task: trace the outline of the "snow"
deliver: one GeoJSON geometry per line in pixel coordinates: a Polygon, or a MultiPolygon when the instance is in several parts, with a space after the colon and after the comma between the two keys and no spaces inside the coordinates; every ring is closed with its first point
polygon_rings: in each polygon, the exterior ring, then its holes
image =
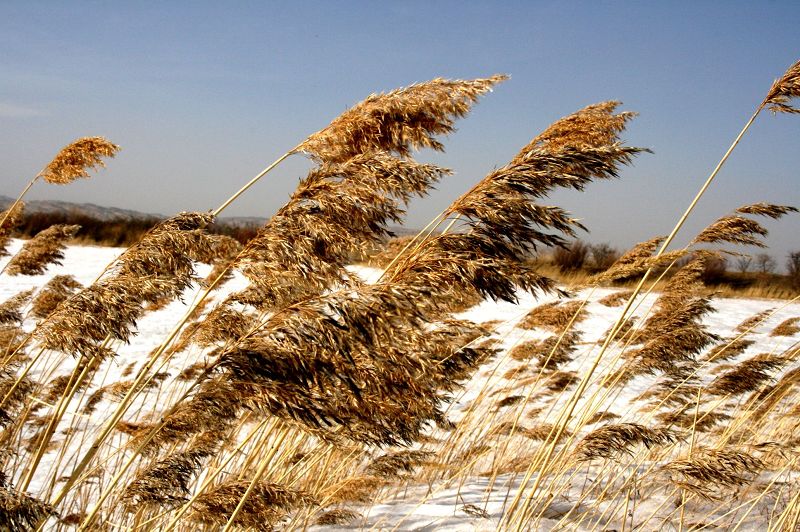
{"type": "MultiPolygon", "coordinates": [[[[357,527],[404,530],[492,530],[497,527],[505,509],[521,484],[522,474],[505,472],[492,479],[480,475],[480,465],[476,463],[471,476],[454,481],[438,480],[425,484],[412,484],[398,492],[387,490],[385,498],[370,506],[353,506],[364,518],[348,524],[346,528],[357,527]],[[470,508],[485,511],[483,518],[467,513],[470,508]]],[[[456,317],[482,323],[494,322],[494,335],[502,352],[481,368],[454,399],[447,416],[457,422],[473,416],[492,416],[498,420],[507,419],[495,410],[492,401],[474,404],[489,389],[505,390],[505,395],[520,394],[530,399],[527,408],[537,406],[535,391],[529,388],[509,389],[503,374],[521,364],[506,355],[509,349],[526,340],[546,338],[554,333],[540,330],[523,330],[516,325],[532,308],[555,299],[552,295],[536,297],[522,293],[518,304],[485,301],[456,317]]],[[[733,337],[735,327],[745,319],[759,312],[775,308],[774,313],[747,336],[757,342],[731,364],[760,352],[780,353],[796,345],[799,337],[770,337],[769,332],[787,317],[800,316],[800,304],[773,300],[713,299],[714,312],[704,318],[704,324],[723,337],[733,337]]],[[[157,311],[146,314],[138,323],[137,333],[130,343],[115,346],[118,356],[102,369],[106,384],[132,378],[183,315],[200,288],[196,285],[182,298],[157,311]]],[[[55,275],[70,274],[85,285],[91,283],[123,250],[119,248],[69,246],[62,265],[52,266],[41,276],[18,276],[0,275],[0,303],[25,289],[38,288],[55,275]]],[[[597,301],[614,291],[610,289],[581,290],[573,299],[586,301],[587,318],[576,325],[582,336],[573,360],[562,368],[583,376],[598,353],[600,340],[617,319],[621,308],[604,306],[597,301]]],[[[653,385],[654,379],[638,377],[613,396],[605,397],[596,382],[588,387],[579,409],[590,400],[621,416],[620,421],[636,421],[639,415],[634,407],[636,397],[653,385]]],[[[77,426],[88,434],[98,430],[116,403],[107,397],[89,417],[70,405],[66,419],[78,418],[77,426]]],[[[573,488],[567,495],[571,500],[555,500],[539,524],[542,530],[554,525],[579,497],[573,488]]],[[[130,411],[147,410],[156,402],[167,403],[182,391],[182,385],[176,385],[174,389],[142,394],[130,411]]],[[[34,494],[46,489],[51,467],[57,458],[56,453],[47,453],[29,489],[34,494]]],[[[174,376],[187,366],[203,357],[202,353],[190,351],[172,358],[161,370],[174,376]]],[[[76,362],[66,356],[56,373],[51,375],[44,364],[38,364],[31,373],[33,378],[51,378],[56,375],[68,375],[76,362]]],[[[241,276],[237,276],[212,296],[216,302],[247,284],[241,276]]],[[[642,319],[646,316],[658,294],[647,294],[638,298],[634,313],[642,319]]],[[[370,283],[378,279],[381,270],[354,265],[349,270],[370,283]]],[[[74,460],[90,438],[74,438],[66,454],[74,460]]],[[[597,371],[601,373],[619,352],[619,347],[611,347],[597,371]]],[[[8,250],[13,254],[22,244],[15,239],[8,250]]],[[[198,275],[208,274],[209,266],[199,265],[198,275]]],[[[34,322],[29,319],[23,325],[27,331],[33,330],[34,322]]],[[[0,258],[0,268],[8,261],[0,258]]]]}

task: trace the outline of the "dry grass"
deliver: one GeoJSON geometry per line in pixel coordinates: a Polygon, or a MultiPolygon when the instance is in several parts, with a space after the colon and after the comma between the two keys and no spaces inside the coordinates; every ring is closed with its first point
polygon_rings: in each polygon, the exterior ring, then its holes
{"type": "MultiPolygon", "coordinates": [[[[626,146],[619,137],[635,114],[617,111],[619,101],[599,102],[558,120],[455,201],[420,236],[392,243],[378,261],[387,268],[379,282],[367,285],[350,276],[344,267],[384,242],[413,197],[423,195],[450,171],[411,159],[412,149],[443,147],[437,136],[453,131],[455,121],[505,76],[473,80],[434,80],[366,98],[287,153],[306,153],[315,164],[286,205],[244,246],[210,231],[214,213],[181,213],[151,228],[88,287],[60,275],[33,293],[22,293],[0,304],[3,363],[0,368],[0,528],[23,530],[46,526],[89,530],[104,526],[150,530],[347,526],[370,517],[370,505],[424,482],[431,490],[461,485],[482,474],[490,491],[514,475],[498,526],[510,529],[561,528],[658,528],[656,521],[713,524],[744,507],[739,524],[757,507],[761,523],[783,530],[797,518],[800,501],[793,497],[798,441],[798,348],[788,339],[800,332],[794,317],[764,332],[770,313],[752,317],[732,332],[709,329],[714,302],[701,278],[715,255],[696,244],[760,244],[767,231],[747,216],[779,218],[795,208],[756,202],[712,224],[682,249],[666,250],[675,234],[640,243],[600,274],[572,273],[571,286],[636,283],[597,301],[620,312],[603,339],[580,340],[595,297],[570,298],[532,254],[566,245],[585,227],[566,210],[539,202],[558,189],[582,190],[595,180],[614,178],[644,149],[626,146]],[[139,365],[114,358],[120,344],[134,341],[138,321],[182,295],[196,282],[199,261],[215,267],[181,321],[139,365]],[[485,298],[517,304],[520,292],[555,294],[562,299],[534,307],[518,321],[514,342],[483,327],[452,316],[485,298]],[[249,287],[227,299],[214,291],[230,279],[232,269],[244,274],[249,287]],[[634,379],[647,383],[647,391],[620,409],[617,401],[634,379]],[[725,365],[757,345],[769,337],[783,348],[725,365]],[[639,308],[640,295],[651,290],[660,294],[652,308],[639,308]],[[648,518],[637,505],[654,510],[648,518]]],[[[119,149],[102,138],[85,138],[63,149],[38,177],[61,185],[85,176],[119,149]]],[[[57,226],[28,242],[6,272],[38,274],[61,256],[61,245],[76,229],[57,226]]],[[[792,113],[791,100],[799,94],[796,64],[772,88],[760,108],[792,113]]],[[[477,520],[497,517],[473,502],[459,501],[453,508],[477,520]]],[[[0,221],[0,245],[18,219],[19,203],[0,221]]]]}

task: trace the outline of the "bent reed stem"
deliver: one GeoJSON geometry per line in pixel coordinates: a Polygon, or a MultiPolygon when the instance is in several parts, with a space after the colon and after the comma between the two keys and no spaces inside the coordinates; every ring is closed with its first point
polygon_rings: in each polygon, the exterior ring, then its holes
{"type": "MultiPolygon", "coordinates": [[[[573,415],[576,407],[613,338],[626,319],[635,299],[639,294],[653,270],[651,266],[643,275],[612,328],[611,332],[606,339],[588,371],[583,377],[578,387],[571,397],[566,409],[562,414],[556,424],[557,428],[553,437],[546,449],[545,456],[534,461],[524,479],[501,524],[506,528],[524,527],[529,516],[529,504],[534,498],[549,467],[555,448],[573,415]],[[522,494],[526,489],[534,470],[538,470],[538,475],[525,500],[522,515],[518,515],[518,507],[522,498],[522,494]]],[[[655,257],[660,257],[671,243],[685,222],[745,134],[766,105],[766,99],[757,108],[709,176],[659,249],[655,257]]]]}
{"type": "Polygon", "coordinates": [[[235,193],[218,207],[210,212],[216,217],[232,203],[252,186],[268,173],[291,155],[294,154],[297,147],[296,147],[281,156],[255,176],[235,193]]]}
{"type": "Polygon", "coordinates": [[[30,190],[34,184],[41,176],[41,172],[31,179],[23,190],[13,203],[7,208],[2,220],[0,220],[0,228],[4,225],[6,221],[11,215],[13,211],[21,202],[26,193],[30,190]]]}

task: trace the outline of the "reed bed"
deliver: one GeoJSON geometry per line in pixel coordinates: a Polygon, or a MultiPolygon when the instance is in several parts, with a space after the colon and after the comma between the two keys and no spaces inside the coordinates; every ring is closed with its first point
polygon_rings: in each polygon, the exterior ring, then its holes
{"type": "MultiPolygon", "coordinates": [[[[435,80],[369,96],[285,153],[214,210],[173,215],[86,278],[67,270],[64,243],[78,228],[55,226],[21,245],[8,239],[23,210],[22,195],[0,220],[0,251],[17,246],[2,268],[0,313],[0,528],[12,530],[263,530],[320,527],[411,528],[419,524],[418,507],[437,505],[450,509],[440,522],[513,529],[626,530],[736,528],[794,529],[800,518],[798,452],[800,357],[797,296],[787,302],[733,304],[708,293],[701,276],[710,262],[742,245],[765,246],[766,229],[759,220],[794,215],[795,207],[759,202],[737,208],[677,248],[675,235],[761,110],[795,114],[800,64],[796,62],[774,85],[671,233],[636,245],[604,272],[577,280],[567,289],[538,269],[535,258],[550,247],[565,247],[585,228],[574,215],[544,201],[557,189],[583,190],[595,180],[617,178],[622,168],[650,150],[626,145],[621,136],[634,116],[614,100],[585,107],[549,125],[508,161],[476,183],[416,236],[393,244],[372,263],[378,271],[350,265],[391,237],[388,225],[402,222],[406,205],[449,175],[451,170],[413,160],[416,150],[445,148],[441,137],[506,75],[472,80],[435,80]],[[286,204],[244,245],[208,230],[217,215],[285,158],[306,155],[315,164],[286,204]],[[29,279],[29,288],[17,289],[19,276],[29,279]]],[[[119,148],[101,137],[87,137],[67,146],[32,180],[65,185],[114,156],[119,148]]]]}

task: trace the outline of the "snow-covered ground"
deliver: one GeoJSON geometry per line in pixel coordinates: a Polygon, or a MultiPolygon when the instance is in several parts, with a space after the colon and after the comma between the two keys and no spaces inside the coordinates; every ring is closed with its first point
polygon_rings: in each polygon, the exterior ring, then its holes
{"type": "MultiPolygon", "coordinates": [[[[523,481],[521,473],[504,473],[492,478],[480,475],[476,465],[474,474],[457,482],[433,481],[428,484],[412,484],[400,492],[387,492],[387,497],[370,506],[352,507],[364,516],[346,527],[410,530],[488,530],[497,527],[505,509],[523,481]],[[475,508],[486,513],[482,516],[474,515],[475,508]]],[[[456,422],[475,417],[497,416],[498,422],[504,419],[493,404],[485,401],[487,390],[499,390],[498,398],[517,393],[525,397],[529,407],[537,407],[536,390],[516,386],[503,376],[522,363],[506,355],[508,350],[524,341],[552,336],[553,332],[520,329],[517,324],[532,308],[555,299],[551,296],[535,297],[521,293],[518,305],[485,301],[457,317],[491,325],[501,352],[479,370],[452,403],[447,415],[456,422]],[[480,396],[487,404],[475,405],[480,396]]],[[[704,318],[704,324],[723,338],[735,336],[735,326],[757,313],[771,309],[776,311],[747,335],[756,342],[732,362],[743,360],[757,353],[781,353],[795,346],[800,336],[769,336],[775,326],[788,318],[800,315],[800,304],[771,300],[713,299],[715,311],[704,318]]],[[[149,359],[150,352],[157,346],[186,312],[187,306],[200,290],[196,285],[183,299],[146,315],[138,322],[137,333],[130,343],[114,346],[118,354],[105,370],[105,382],[112,383],[129,377],[149,359]]],[[[26,289],[37,289],[55,275],[69,274],[85,285],[91,283],[122,250],[117,248],[71,246],[66,250],[63,265],[52,266],[40,277],[0,275],[0,303],[26,289]]],[[[576,293],[574,300],[586,301],[586,318],[576,325],[580,338],[572,361],[559,369],[582,375],[590,365],[605,333],[617,319],[621,308],[602,305],[597,301],[613,292],[610,288],[576,293]]],[[[593,395],[600,387],[590,387],[585,395],[601,403],[598,409],[613,412],[624,422],[638,421],[640,415],[634,407],[635,399],[653,384],[654,378],[637,377],[612,396],[593,395]]],[[[108,410],[114,407],[113,400],[105,399],[91,416],[72,410],[67,413],[81,418],[76,426],[91,433],[101,426],[108,410]]],[[[173,377],[204,355],[190,350],[175,357],[159,370],[173,377]]],[[[29,489],[34,494],[46,489],[51,467],[57,458],[55,453],[48,453],[29,489]]],[[[35,379],[66,375],[73,369],[75,361],[66,358],[57,373],[50,375],[42,364],[30,375],[35,379]]],[[[158,395],[143,395],[133,408],[145,407],[148,401],[165,401],[179,391],[160,390],[158,395]]],[[[649,294],[640,298],[635,309],[636,316],[645,317],[658,294],[649,294]]],[[[214,295],[215,301],[246,285],[238,275],[214,295]]],[[[368,280],[375,280],[379,271],[365,267],[353,267],[351,271],[368,280]]],[[[553,520],[544,519],[541,526],[554,525],[562,514],[558,500],[552,504],[553,520]]],[[[82,439],[75,438],[67,454],[77,458],[82,439]]],[[[12,254],[21,247],[21,241],[13,241],[9,250],[12,254]]],[[[200,276],[207,274],[210,267],[201,264],[197,269],[200,276]]],[[[30,318],[23,323],[26,330],[33,330],[34,322],[30,318]]],[[[604,371],[608,362],[600,362],[598,374],[604,371]]],[[[608,358],[613,360],[615,351],[611,350],[608,358]]],[[[9,259],[2,258],[0,268],[9,259]]]]}

